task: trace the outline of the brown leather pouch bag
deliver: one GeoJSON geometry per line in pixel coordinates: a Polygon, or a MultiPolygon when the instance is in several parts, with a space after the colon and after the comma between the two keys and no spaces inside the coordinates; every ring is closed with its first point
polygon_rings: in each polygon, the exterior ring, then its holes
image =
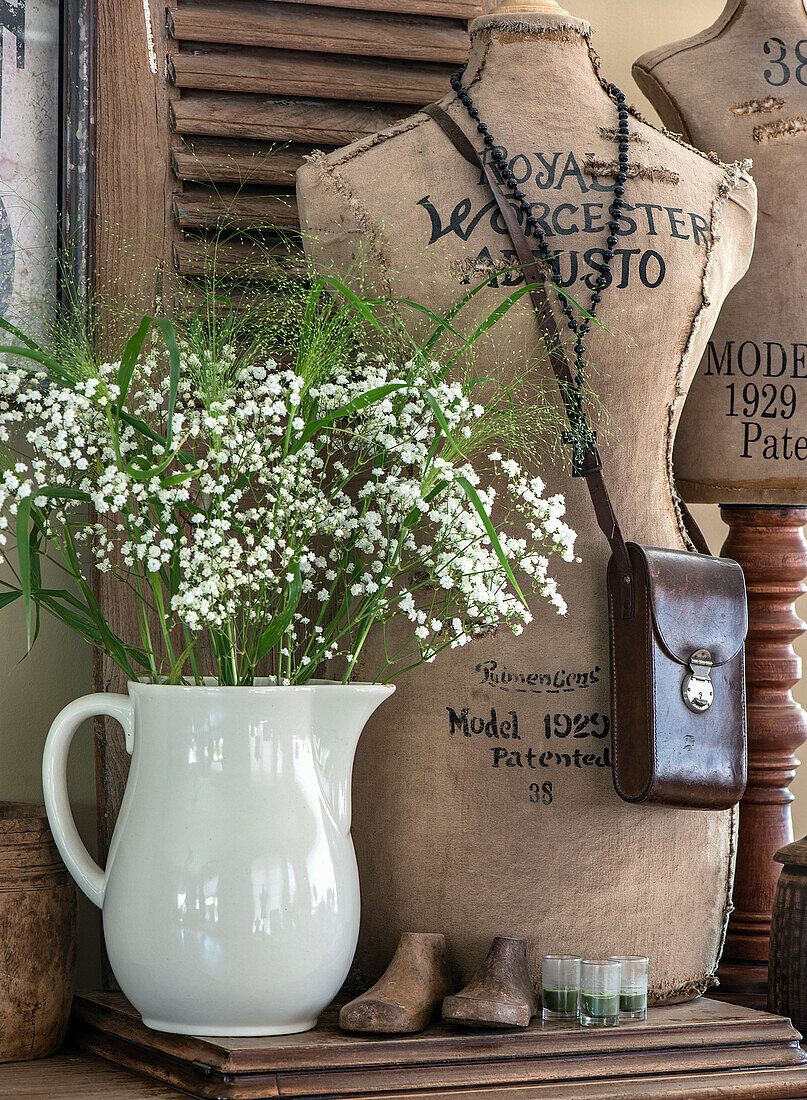
{"type": "Polygon", "coordinates": [[[738,563],[697,553],[641,547],[625,541],[608,494],[601,457],[584,411],[584,395],[568,363],[544,284],[545,280],[514,210],[506,198],[492,164],[484,162],[462,130],[438,105],[425,108],[466,160],[480,169],[492,192],[529,285],[536,318],[547,343],[549,360],[562,396],[570,427],[563,440],[574,445],[574,476],[585,477],[597,520],[613,552],[608,575],[611,642],[613,769],[615,790],[624,801],[713,810],[730,808],[741,799],[746,783],[746,739],[744,645],[747,629],[747,603],[743,573],[738,563]]]}
{"type": "Polygon", "coordinates": [[[634,596],[633,615],[623,616],[619,563],[612,557],[608,577],[611,641],[611,671],[614,785],[624,801],[718,810],[734,806],[744,794],[747,779],[744,644],[748,627],[745,582],[741,568],[733,561],[682,551],[642,547],[628,543],[634,596]]]}

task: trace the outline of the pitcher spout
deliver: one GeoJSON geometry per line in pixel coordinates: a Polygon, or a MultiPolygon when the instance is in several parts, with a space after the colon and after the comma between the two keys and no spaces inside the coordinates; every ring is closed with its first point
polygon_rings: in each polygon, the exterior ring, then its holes
{"type": "Polygon", "coordinates": [[[351,786],[354,757],[364,727],[377,708],[394,693],[394,686],[364,684],[334,685],[315,687],[312,711],[312,740],[314,757],[322,798],[328,813],[341,835],[346,836],[351,829],[351,786]]]}

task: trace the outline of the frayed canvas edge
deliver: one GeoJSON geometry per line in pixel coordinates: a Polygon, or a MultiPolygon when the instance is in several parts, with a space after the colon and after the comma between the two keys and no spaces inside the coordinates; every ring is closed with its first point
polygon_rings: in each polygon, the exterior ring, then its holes
{"type": "Polygon", "coordinates": [[[367,242],[370,254],[378,269],[387,295],[391,296],[392,292],[387,259],[382,243],[384,239],[383,234],[357,199],[355,194],[340,172],[340,168],[371,149],[420,126],[426,116],[420,112],[396,123],[392,126],[353,143],[338,151],[329,153],[318,149],[305,157],[307,163],[318,170],[320,181],[341,199],[348,206],[367,242]]]}
{"type": "MultiPolygon", "coordinates": [[[[612,84],[602,76],[602,62],[591,42],[592,28],[582,20],[560,23],[553,27],[539,27],[528,21],[487,15],[475,20],[471,27],[506,29],[522,27],[524,32],[539,37],[546,37],[549,32],[561,28],[573,31],[576,38],[581,38],[585,41],[594,73],[602,88],[610,97],[612,84]]],[[[340,166],[359,154],[421,125],[426,116],[418,112],[374,134],[350,144],[343,149],[327,154],[331,165],[340,166]]],[[[680,135],[666,129],[653,126],[634,105],[626,101],[625,106],[633,119],[659,132],[677,144],[719,168],[730,170],[732,166],[721,161],[717,154],[700,150],[689,143],[680,135]]],[[[476,84],[485,71],[490,45],[489,37],[484,46],[479,65],[473,74],[468,74],[468,88],[476,84]]],[[[452,91],[438,101],[444,107],[457,102],[457,97],[452,91]]],[[[646,143],[638,134],[632,140],[646,143]]]]}
{"type": "Polygon", "coordinates": [[[503,258],[496,260],[491,258],[482,260],[478,258],[466,257],[452,261],[450,266],[452,275],[461,283],[470,281],[471,276],[475,276],[479,279],[490,280],[500,273],[511,270],[513,261],[503,258]]]}
{"type": "Polygon", "coordinates": [[[320,150],[316,150],[305,158],[310,163],[326,159],[329,167],[339,167],[365,152],[395,137],[406,133],[422,124],[424,117],[421,111],[399,121],[371,135],[359,139],[337,150],[326,153],[320,150]]]}
{"type": "Polygon", "coordinates": [[[754,99],[735,105],[731,110],[733,115],[739,117],[756,115],[774,113],[778,110],[782,110],[787,105],[785,100],[774,96],[767,96],[761,99],[754,99]]]}
{"type": "Polygon", "coordinates": [[[789,119],[781,119],[774,122],[757,125],[753,132],[754,143],[761,144],[786,138],[807,135],[807,119],[803,116],[796,116],[789,119]]]}
{"type": "MultiPolygon", "coordinates": [[[[321,150],[315,150],[304,158],[306,162],[319,170],[320,180],[341,198],[349,207],[360,229],[366,236],[372,257],[378,267],[387,296],[393,296],[387,259],[381,243],[383,238],[381,232],[361,205],[347,182],[340,173],[339,169],[364,153],[395,138],[419,127],[431,117],[420,111],[382,130],[353,142],[341,149],[326,153],[321,150]]],[[[472,86],[481,76],[486,66],[490,45],[490,40],[484,44],[478,68],[467,87],[472,86]]],[[[458,99],[452,91],[438,101],[444,107],[458,99]]]]}
{"type": "MultiPolygon", "coordinates": [[[[546,37],[550,32],[561,28],[575,32],[572,37],[582,39],[586,44],[593,71],[603,90],[611,97],[611,83],[603,78],[601,60],[591,42],[592,31],[590,25],[582,21],[561,22],[554,27],[538,26],[526,20],[515,20],[511,17],[481,16],[471,26],[485,30],[522,28],[524,32],[537,37],[546,37]]],[[[421,125],[427,117],[419,112],[374,134],[327,155],[331,166],[338,167],[364,152],[395,137],[421,125]]],[[[674,142],[712,164],[727,171],[732,167],[724,163],[716,154],[701,151],[690,144],[679,134],[653,126],[634,105],[626,101],[625,106],[632,118],[658,132],[674,142]]],[[[477,69],[468,75],[467,88],[474,87],[485,71],[491,44],[489,35],[484,43],[482,55],[477,69]]],[[[457,96],[449,91],[439,102],[444,108],[457,102],[457,96]]],[[[638,133],[633,139],[639,142],[644,141],[638,133]]]]}
{"type": "Polygon", "coordinates": [[[382,235],[366,211],[359,203],[350,187],[338,171],[338,164],[334,164],[325,152],[317,151],[305,158],[312,167],[318,168],[320,181],[334,193],[347,205],[354,217],[369,246],[369,250],[382,278],[387,296],[391,296],[392,292],[389,277],[389,270],[386,256],[381,246],[382,235]]]}
{"type": "Polygon", "coordinates": [[[560,19],[551,23],[542,23],[515,15],[500,15],[491,14],[478,17],[471,25],[471,32],[499,30],[541,38],[551,38],[562,41],[573,41],[577,38],[590,39],[593,33],[591,25],[586,21],[570,17],[566,20],[560,19]]]}
{"type": "MultiPolygon", "coordinates": [[[[589,57],[596,77],[604,91],[612,98],[611,93],[612,84],[603,78],[602,71],[602,62],[600,57],[594,48],[589,37],[587,42],[589,57]]],[[[650,125],[637,108],[632,104],[626,100],[624,105],[630,115],[637,121],[646,125],[650,125]]]]}
{"type": "MultiPolygon", "coordinates": [[[[674,397],[668,411],[667,450],[667,476],[676,520],[685,545],[693,549],[685,524],[681,506],[681,499],[675,484],[673,458],[675,437],[673,428],[679,404],[686,399],[682,383],[694,351],[694,344],[705,315],[711,307],[710,283],[716,247],[721,238],[722,215],[729,198],[741,183],[752,182],[747,172],[752,162],[746,161],[724,166],[724,177],[712,206],[710,222],[710,241],[702,277],[702,299],[691,328],[689,338],[682,354],[676,378],[674,397]]],[[[734,909],[732,898],[736,863],[738,831],[738,806],[730,809],[729,857],[727,863],[726,879],[721,927],[715,949],[713,970],[694,982],[692,998],[719,984],[716,971],[725,946],[730,917],[734,909]]]]}
{"type": "Polygon", "coordinates": [[[679,405],[687,398],[682,383],[694,351],[694,345],[705,315],[711,307],[710,283],[716,246],[721,238],[722,213],[729,198],[742,182],[752,182],[748,172],[751,166],[750,160],[724,166],[724,176],[712,205],[710,221],[710,239],[702,276],[702,294],[701,303],[694,317],[687,342],[682,353],[675,381],[673,399],[668,410],[668,424],[666,446],[668,481],[673,501],[675,516],[685,544],[690,545],[681,508],[681,500],[675,486],[673,455],[675,437],[673,428],[679,405]]]}
{"type": "MultiPolygon", "coordinates": [[[[599,131],[604,140],[617,143],[623,141],[623,134],[617,128],[600,127],[599,131]]],[[[647,139],[640,135],[635,131],[630,131],[628,138],[629,143],[648,145],[647,139]]]]}
{"type": "Polygon", "coordinates": [[[709,987],[719,986],[719,981],[716,975],[716,970],[724,950],[727,936],[730,918],[735,908],[732,900],[737,858],[739,819],[739,805],[731,808],[731,824],[727,897],[727,902],[724,907],[723,924],[719,941],[715,970],[711,976],[709,987]]]}
{"type": "Polygon", "coordinates": [[[615,161],[609,162],[598,158],[588,157],[583,165],[585,174],[596,179],[601,177],[614,178],[623,171],[629,180],[638,179],[648,182],[660,182],[675,186],[681,183],[681,178],[679,174],[661,166],[644,165],[636,163],[629,163],[624,166],[615,161]]]}
{"type": "Polygon", "coordinates": [[[713,972],[704,972],[699,976],[679,985],[671,983],[659,986],[650,985],[648,992],[648,1006],[653,1007],[667,1006],[684,1003],[696,999],[717,983],[713,972]]]}
{"type": "MultiPolygon", "coordinates": [[[[725,164],[714,152],[704,152],[689,143],[680,135],[666,129],[657,127],[651,123],[630,103],[626,101],[624,105],[631,117],[666,137],[678,145],[721,169],[729,176],[739,167],[745,173],[752,167],[752,161],[745,161],[738,164],[725,164]]],[[[611,84],[602,77],[602,63],[600,58],[589,39],[588,44],[589,55],[596,77],[607,94],[611,95],[611,84]]]]}
{"type": "MultiPolygon", "coordinates": [[[[646,120],[635,107],[626,101],[626,107],[630,115],[682,147],[725,171],[731,171],[734,165],[723,162],[717,154],[699,149],[686,140],[682,135],[669,130],[664,127],[658,127],[646,120]]],[[[609,83],[603,80],[601,73],[601,60],[589,42],[589,50],[596,73],[605,90],[609,91],[609,83]]]]}

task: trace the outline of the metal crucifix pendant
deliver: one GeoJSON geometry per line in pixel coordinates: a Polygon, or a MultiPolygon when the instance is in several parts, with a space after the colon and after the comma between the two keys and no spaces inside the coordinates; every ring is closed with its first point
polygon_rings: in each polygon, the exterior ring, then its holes
{"type": "Polygon", "coordinates": [[[584,418],[578,425],[562,433],[562,442],[567,445],[571,445],[573,449],[572,458],[572,473],[574,477],[586,477],[586,461],[589,450],[595,446],[597,441],[597,433],[591,430],[584,418]]]}

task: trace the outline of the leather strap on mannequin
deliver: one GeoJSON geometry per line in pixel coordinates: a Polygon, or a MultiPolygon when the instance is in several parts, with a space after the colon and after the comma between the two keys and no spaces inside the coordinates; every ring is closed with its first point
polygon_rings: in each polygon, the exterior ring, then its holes
{"type": "MultiPolygon", "coordinates": [[[[486,165],[464,132],[439,105],[433,104],[423,109],[439,126],[463,157],[482,172],[491,190],[511,239],[527,282],[531,284],[530,294],[538,323],[546,343],[550,361],[572,430],[577,425],[580,411],[576,401],[576,386],[563,346],[539,266],[517,217],[490,165],[486,165]]],[[[632,617],[634,610],[633,569],[629,553],[612,505],[603,476],[602,461],[593,437],[586,440],[585,476],[598,524],[609,543],[617,565],[621,584],[621,601],[624,618],[632,617]]]]}

